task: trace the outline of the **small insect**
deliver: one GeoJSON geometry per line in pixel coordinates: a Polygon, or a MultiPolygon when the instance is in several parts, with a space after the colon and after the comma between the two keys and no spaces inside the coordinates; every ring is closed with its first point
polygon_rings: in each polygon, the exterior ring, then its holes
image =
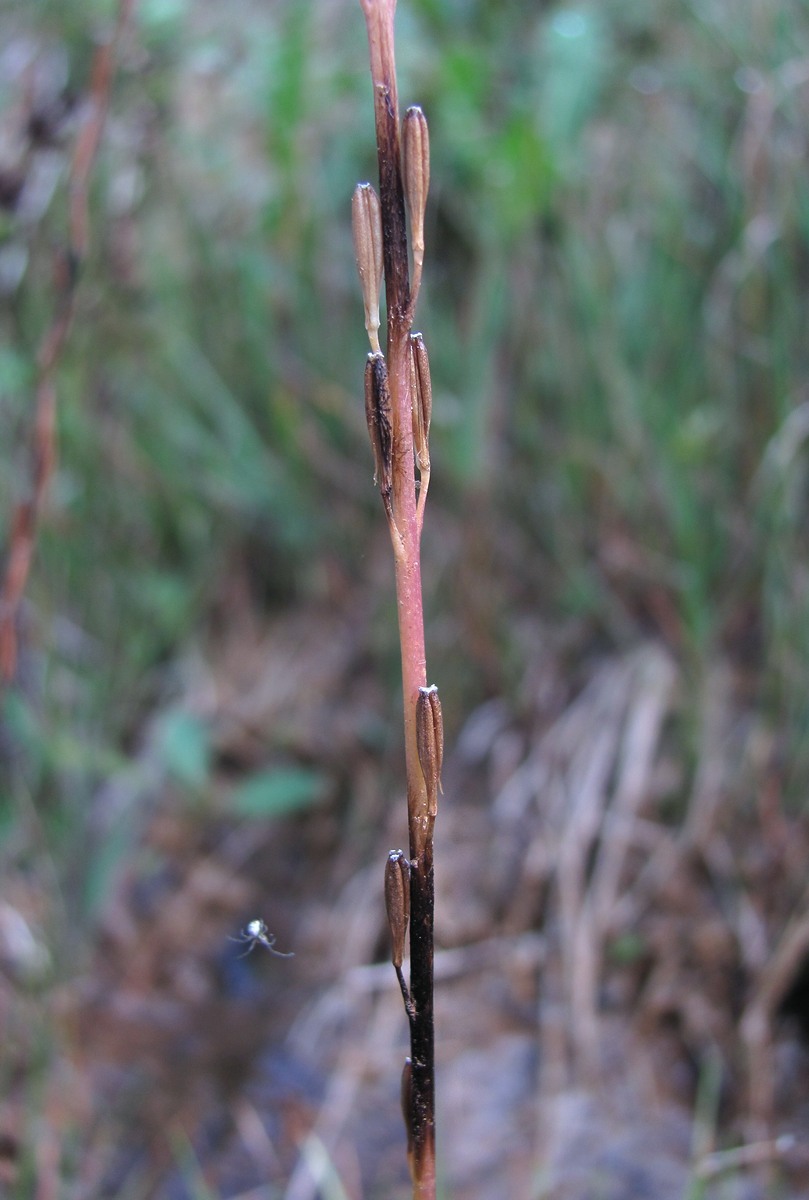
{"type": "Polygon", "coordinates": [[[274,948],[276,939],[275,935],[270,933],[266,924],[262,919],[258,918],[250,921],[238,937],[229,939],[247,944],[247,949],[240,957],[244,957],[252,952],[259,944],[272,954],[279,957],[290,957],[295,956],[293,952],[284,953],[274,948]]]}

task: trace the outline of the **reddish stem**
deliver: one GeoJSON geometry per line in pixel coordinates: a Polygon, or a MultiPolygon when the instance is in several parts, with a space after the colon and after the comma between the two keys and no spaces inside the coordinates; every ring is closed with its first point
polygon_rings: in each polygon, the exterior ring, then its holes
{"type": "Polygon", "coordinates": [[[434,888],[433,883],[433,819],[429,812],[427,790],[418,757],[416,734],[416,707],[420,687],[426,686],[426,662],[412,428],[408,339],[412,320],[404,194],[403,189],[393,27],[395,0],[362,0],[368,31],[378,153],[387,321],[387,366],[391,403],[392,447],[392,524],[402,664],[410,863],[410,992],[414,1011],[411,1021],[412,1076],[408,1120],[414,1200],[435,1200],[433,977],[434,888]]]}

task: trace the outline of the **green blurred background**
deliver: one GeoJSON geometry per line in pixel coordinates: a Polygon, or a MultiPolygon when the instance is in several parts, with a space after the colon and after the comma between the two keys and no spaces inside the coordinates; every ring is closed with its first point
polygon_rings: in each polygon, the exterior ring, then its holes
{"type": "MultiPolygon", "coordinates": [[[[397,19],[401,101],[421,103],[431,124],[432,176],[424,283],[417,322],[430,348],[434,385],[433,470],[424,544],[430,678],[439,679],[450,726],[457,728],[476,702],[519,689],[525,615],[568,630],[571,660],[659,638],[679,663],[696,707],[707,672],[724,660],[748,711],[774,735],[791,805],[804,806],[809,766],[809,582],[806,467],[809,430],[809,15],[803,0],[538,3],[483,0],[401,0],[397,19]]],[[[187,703],[189,669],[233,623],[235,579],[258,618],[323,608],[370,588],[363,616],[391,715],[399,704],[392,573],[367,568],[385,539],[360,400],[365,339],[348,212],[354,182],[375,177],[370,87],[360,6],[345,0],[206,3],[201,0],[141,0],[118,67],[110,117],[92,184],[92,245],[70,343],[58,373],[58,465],[44,514],[23,617],[19,677],[1,700],[0,864],[36,878],[49,897],[43,909],[68,957],[82,944],[129,844],[127,821],[98,820],[111,780],[137,788],[147,758],[173,776],[184,804],[216,805],[215,748],[187,703]]],[[[21,195],[4,198],[0,226],[0,547],[6,544],[11,507],[25,487],[36,348],[53,315],[52,256],[65,235],[67,162],[96,38],[115,12],[111,1],[3,0],[0,4],[0,168],[19,168],[24,141],[36,141],[21,195]],[[25,103],[46,122],[36,137],[18,118],[25,103]]],[[[318,793],[319,777],[304,770],[251,795],[265,814],[305,805],[318,793]]],[[[683,755],[694,754],[687,718],[680,733],[683,755]]]]}

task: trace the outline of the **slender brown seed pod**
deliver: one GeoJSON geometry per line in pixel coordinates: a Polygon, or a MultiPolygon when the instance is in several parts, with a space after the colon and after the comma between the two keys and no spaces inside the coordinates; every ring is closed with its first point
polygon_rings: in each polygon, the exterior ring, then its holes
{"type": "Polygon", "coordinates": [[[429,445],[429,436],[432,407],[432,394],[429,361],[421,332],[410,335],[409,341],[411,373],[411,396],[414,449],[417,465],[420,471],[429,471],[430,464],[429,445]]]}
{"type": "Polygon", "coordinates": [[[433,685],[427,687],[420,687],[417,701],[416,720],[417,751],[428,794],[429,816],[435,817],[437,810],[437,799],[438,791],[443,790],[441,784],[441,773],[443,758],[443,722],[441,706],[437,687],[433,685]]]}
{"type": "Polygon", "coordinates": [[[391,939],[391,958],[399,984],[405,1009],[412,1026],[415,1016],[415,1010],[408,986],[402,970],[406,934],[410,912],[410,864],[403,850],[390,851],[386,864],[384,888],[386,909],[391,939]]]}
{"type": "Polygon", "coordinates": [[[383,271],[383,249],[380,199],[370,183],[356,185],[352,200],[352,229],[356,261],[361,285],[365,314],[365,325],[373,352],[380,352],[378,331],[380,326],[380,294],[383,271]]]}
{"type": "Polygon", "coordinates": [[[389,502],[392,482],[392,452],[391,407],[386,364],[384,357],[380,352],[368,354],[365,372],[365,406],[368,429],[374,456],[375,470],[374,479],[387,506],[389,502]]]}
{"type": "Polygon", "coordinates": [[[399,969],[403,961],[406,931],[409,920],[410,896],[409,864],[403,850],[390,851],[386,864],[384,888],[387,916],[391,937],[392,964],[399,969]]]}
{"type": "Polygon", "coordinates": [[[429,132],[425,116],[420,106],[413,106],[407,110],[403,123],[404,181],[405,194],[410,215],[411,233],[414,273],[412,288],[412,302],[414,305],[420,282],[424,255],[424,220],[430,176],[429,132]]]}

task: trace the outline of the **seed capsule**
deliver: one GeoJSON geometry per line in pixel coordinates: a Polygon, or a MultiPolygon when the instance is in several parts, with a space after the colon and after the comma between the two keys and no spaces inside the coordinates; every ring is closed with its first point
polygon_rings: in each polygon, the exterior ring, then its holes
{"type": "Polygon", "coordinates": [[[386,863],[384,888],[387,917],[391,936],[392,954],[392,964],[398,969],[402,966],[410,906],[410,881],[408,860],[401,849],[390,852],[386,863]]]}
{"type": "Polygon", "coordinates": [[[433,685],[427,687],[420,687],[416,708],[416,734],[418,755],[427,790],[430,816],[435,817],[437,810],[437,801],[438,791],[443,790],[441,786],[441,773],[443,757],[443,722],[441,706],[437,687],[433,685]]]}
{"type": "Polygon", "coordinates": [[[403,123],[404,185],[410,216],[414,265],[420,275],[424,254],[424,220],[430,175],[429,134],[426,119],[421,107],[413,106],[407,110],[403,123]]]}
{"type": "Polygon", "coordinates": [[[428,471],[430,466],[429,447],[429,436],[432,406],[432,398],[429,362],[426,349],[421,333],[410,334],[409,345],[411,376],[411,401],[414,449],[418,468],[421,472],[428,471]]]}
{"type": "Polygon", "coordinates": [[[368,429],[374,456],[375,468],[374,480],[378,485],[384,500],[389,501],[391,488],[392,454],[391,407],[386,364],[383,354],[377,352],[368,355],[365,371],[365,406],[368,429]]]}
{"type": "Polygon", "coordinates": [[[365,312],[365,325],[373,352],[380,352],[378,333],[380,322],[380,293],[383,270],[383,255],[381,209],[379,198],[371,184],[365,183],[356,186],[352,199],[352,226],[355,254],[362,292],[365,312]]]}

